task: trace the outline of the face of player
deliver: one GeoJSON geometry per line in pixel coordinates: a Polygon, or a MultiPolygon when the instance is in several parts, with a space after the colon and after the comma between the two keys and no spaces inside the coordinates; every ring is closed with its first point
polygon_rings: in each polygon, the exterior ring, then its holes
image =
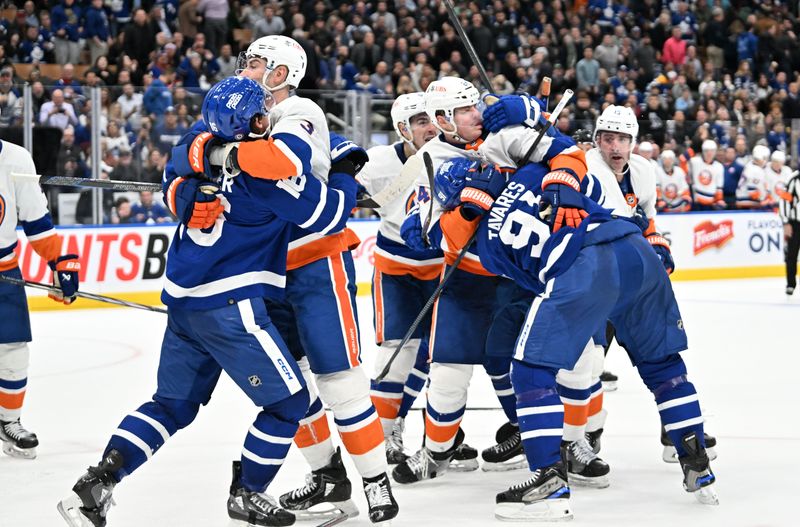
{"type": "Polygon", "coordinates": [[[702,157],[705,163],[710,164],[714,161],[716,157],[717,151],[716,149],[711,149],[707,150],[703,150],[702,153],[702,157]]]}
{"type": "Polygon", "coordinates": [[[414,116],[410,119],[411,128],[410,129],[413,144],[416,149],[420,148],[426,143],[437,135],[438,131],[426,113],[422,113],[414,116]]]}
{"type": "Polygon", "coordinates": [[[473,142],[480,138],[482,131],[482,116],[476,105],[460,108],[454,109],[454,115],[453,120],[456,127],[456,131],[459,137],[468,142],[473,142]]]}
{"type": "Polygon", "coordinates": [[[667,172],[671,171],[675,162],[675,158],[671,157],[662,157],[662,161],[664,170],[667,172]]]}
{"type": "Polygon", "coordinates": [[[601,156],[614,173],[621,173],[629,159],[632,148],[632,136],[616,132],[602,131],[597,138],[598,146],[600,150],[601,156]]]}
{"type": "MultiPolygon", "coordinates": [[[[257,57],[251,57],[247,60],[245,68],[241,71],[240,75],[255,81],[265,86],[278,86],[286,80],[287,70],[283,65],[271,70],[267,69],[264,59],[257,57]]],[[[282,89],[272,93],[276,102],[279,102],[288,95],[288,90],[282,89]]]]}
{"type": "Polygon", "coordinates": [[[770,161],[769,164],[772,170],[777,173],[780,173],[784,165],[784,163],[779,161],[770,161]]]}

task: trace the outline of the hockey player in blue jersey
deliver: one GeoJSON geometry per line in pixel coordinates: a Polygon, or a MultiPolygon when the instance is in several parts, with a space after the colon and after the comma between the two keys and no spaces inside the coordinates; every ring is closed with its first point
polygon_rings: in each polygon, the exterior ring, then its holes
{"type": "MultiPolygon", "coordinates": [[[[333,166],[328,186],[305,174],[290,173],[278,181],[227,172],[211,178],[218,191],[209,195],[204,187],[208,182],[198,177],[174,177],[175,166],[171,160],[165,171],[165,195],[181,221],[170,247],[162,301],[169,307],[168,322],[161,349],[157,390],[152,399],[124,418],[106,446],[100,465],[91,468],[73,487],[74,494],[58,504],[60,515],[73,527],[104,527],[114,486],[152,457],[173,434],[192,423],[201,405],[208,403],[221,372],[225,371],[260,410],[245,439],[240,461],[234,462],[228,507],[228,516],[242,524],[264,526],[294,524],[295,515],[279,507],[265,492],[286,456],[301,419],[309,406],[309,395],[302,374],[271,321],[264,298],[280,298],[285,285],[286,257],[291,223],[302,224],[314,231],[343,227],[356,200],[356,186],[351,162],[333,166]],[[225,210],[207,229],[187,227],[188,223],[207,223],[208,203],[220,202],[225,210]]],[[[213,87],[203,105],[204,118],[218,135],[230,139],[247,136],[254,126],[264,122],[269,96],[252,80],[237,77],[225,80],[213,87]]]]}
{"type": "Polygon", "coordinates": [[[697,393],[687,378],[686,367],[678,353],[687,347],[685,331],[671,285],[661,263],[635,223],[617,218],[581,193],[586,185],[567,170],[552,171],[536,162],[519,168],[508,180],[504,174],[492,168],[461,173],[465,180],[458,207],[443,214],[442,227],[449,246],[462,247],[477,228],[477,245],[487,269],[509,277],[527,289],[540,293],[531,306],[517,341],[512,368],[512,376],[523,443],[532,475],[529,479],[497,495],[496,517],[510,521],[571,519],[566,467],[560,449],[565,411],[556,390],[556,371],[573,368],[588,340],[610,319],[628,346],[629,356],[656,400],[663,425],[676,447],[684,475],[683,486],[704,504],[718,504],[713,485],[715,481],[704,446],[703,423],[697,393]],[[558,225],[558,218],[568,216],[576,219],[572,226],[558,225]]]}

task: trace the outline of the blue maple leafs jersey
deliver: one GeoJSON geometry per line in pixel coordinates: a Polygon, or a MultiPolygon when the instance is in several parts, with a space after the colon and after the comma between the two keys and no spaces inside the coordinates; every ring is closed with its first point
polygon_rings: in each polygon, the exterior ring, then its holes
{"type": "Polygon", "coordinates": [[[509,277],[528,290],[541,294],[547,281],[565,271],[574,261],[583,246],[611,241],[633,233],[641,233],[640,229],[629,221],[612,217],[611,212],[597,203],[602,200],[602,187],[593,175],[587,174],[582,183],[584,207],[589,214],[578,229],[565,227],[551,234],[549,225],[541,219],[539,206],[542,179],[550,170],[541,164],[529,164],[519,170],[511,176],[504,190],[481,221],[478,229],[477,244],[482,263],[488,271],[509,277]]]}

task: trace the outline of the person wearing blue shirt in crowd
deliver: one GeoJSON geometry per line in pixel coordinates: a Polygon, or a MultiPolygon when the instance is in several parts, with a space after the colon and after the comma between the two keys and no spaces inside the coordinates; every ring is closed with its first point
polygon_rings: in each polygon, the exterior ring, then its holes
{"type": "Polygon", "coordinates": [[[143,108],[146,114],[155,115],[158,122],[162,121],[168,107],[172,107],[172,94],[167,85],[171,83],[171,79],[173,74],[167,71],[162,71],[157,68],[153,68],[151,72],[154,78],[150,85],[145,92],[143,98],[143,108]]]}
{"type": "Polygon", "coordinates": [[[736,192],[743,170],[744,166],[737,157],[736,149],[729,145],[725,150],[723,168],[724,166],[724,173],[723,196],[728,208],[731,209],[736,209],[736,192]]]}
{"type": "Polygon", "coordinates": [[[153,193],[149,191],[144,191],[140,193],[140,202],[135,204],[131,208],[131,216],[136,223],[162,223],[174,221],[165,206],[153,201],[153,193]]]}
{"type": "Polygon", "coordinates": [[[62,0],[59,4],[54,7],[51,12],[52,18],[52,27],[55,34],[55,49],[56,61],[61,64],[72,63],[77,63],[80,59],[80,48],[78,43],[82,30],[81,22],[83,18],[83,10],[75,0],[62,0]]]}
{"type": "Polygon", "coordinates": [[[84,30],[82,36],[87,40],[90,52],[90,62],[94,63],[98,56],[107,55],[111,37],[109,20],[103,5],[103,0],[92,0],[90,6],[86,9],[85,16],[84,30]]]}

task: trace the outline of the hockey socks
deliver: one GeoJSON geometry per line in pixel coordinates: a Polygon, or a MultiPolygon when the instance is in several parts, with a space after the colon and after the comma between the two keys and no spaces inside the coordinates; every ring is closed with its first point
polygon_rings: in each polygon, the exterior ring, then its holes
{"type": "Polygon", "coordinates": [[[315,397],[308,410],[305,417],[301,420],[294,441],[309,464],[312,471],[317,470],[327,465],[330,461],[334,451],[329,424],[320,397],[315,397]]]}
{"type": "Polygon", "coordinates": [[[510,357],[493,357],[489,356],[484,362],[484,367],[491,380],[495,393],[508,420],[512,424],[517,424],[516,405],[516,397],[512,386],[510,372],[510,357]]]}
{"type": "Polygon", "coordinates": [[[298,427],[295,422],[288,422],[273,413],[269,413],[265,410],[259,413],[247,433],[241,455],[241,485],[249,491],[264,492],[281,467],[289,450],[298,427]]]}
{"type": "Polygon", "coordinates": [[[686,367],[680,355],[674,354],[659,362],[644,362],[638,365],[640,375],[647,386],[654,395],[663,426],[676,449],[678,457],[687,455],[683,445],[683,438],[693,432],[698,439],[700,446],[704,448],[703,420],[697,393],[692,383],[688,381],[686,367]]]}
{"type": "Polygon", "coordinates": [[[517,412],[522,442],[531,471],[553,465],[561,460],[560,446],[563,433],[564,407],[556,389],[556,370],[539,366],[534,366],[515,360],[511,372],[512,381],[517,398],[517,412]]]}
{"type": "Polygon", "coordinates": [[[430,368],[429,359],[429,349],[427,344],[427,340],[422,340],[420,345],[415,363],[405,383],[402,400],[398,414],[398,417],[405,418],[414,402],[423,388],[428,378],[430,368]]]}

